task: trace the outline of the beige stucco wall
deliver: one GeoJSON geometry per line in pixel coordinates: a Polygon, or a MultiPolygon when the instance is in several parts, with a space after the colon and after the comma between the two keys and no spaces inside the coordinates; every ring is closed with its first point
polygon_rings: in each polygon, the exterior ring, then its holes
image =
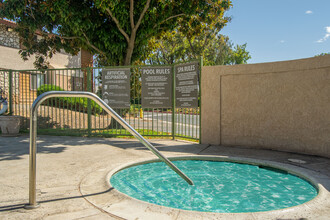
{"type": "Polygon", "coordinates": [[[227,66],[202,67],[202,143],[206,144],[240,146],[246,146],[271,149],[330,157],[330,55],[320,57],[281,62],[227,66]]]}
{"type": "MultiPolygon", "coordinates": [[[[25,70],[35,69],[34,65],[35,57],[34,55],[30,57],[27,61],[24,61],[19,53],[20,49],[3,46],[0,46],[0,68],[2,69],[25,70]]],[[[49,61],[51,69],[52,68],[77,68],[81,66],[81,56],[80,51],[77,56],[73,56],[62,53],[58,53],[53,56],[49,61]]]]}

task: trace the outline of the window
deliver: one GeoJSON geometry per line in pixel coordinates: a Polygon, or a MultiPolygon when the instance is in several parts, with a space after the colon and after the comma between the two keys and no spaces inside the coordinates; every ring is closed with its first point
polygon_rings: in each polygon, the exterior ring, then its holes
{"type": "Polygon", "coordinates": [[[33,90],[37,90],[40,86],[45,84],[45,78],[43,74],[34,74],[32,75],[31,73],[30,78],[30,89],[33,90]]]}
{"type": "Polygon", "coordinates": [[[84,91],[83,86],[83,78],[79,77],[72,77],[72,91],[84,91]]]}

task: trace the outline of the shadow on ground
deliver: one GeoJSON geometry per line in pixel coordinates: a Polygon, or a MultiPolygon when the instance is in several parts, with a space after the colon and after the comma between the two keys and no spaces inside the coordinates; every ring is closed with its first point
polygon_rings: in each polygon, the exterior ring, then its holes
{"type": "MultiPolygon", "coordinates": [[[[240,157],[260,159],[281,162],[308,169],[330,176],[330,159],[316,156],[299,154],[287,152],[283,152],[261,149],[256,149],[244,147],[216,146],[201,145],[196,143],[173,142],[169,140],[164,139],[163,144],[158,140],[149,139],[148,141],[160,151],[165,152],[188,153],[200,155],[209,155],[235,157],[240,157]],[[291,163],[288,159],[296,159],[305,161],[307,163],[301,164],[291,163]],[[172,143],[169,145],[166,143],[172,143]]],[[[71,146],[78,147],[82,145],[86,145],[92,147],[99,144],[125,149],[146,150],[146,147],[135,139],[113,139],[109,138],[67,137],[42,135],[38,137],[37,150],[38,154],[54,154],[63,152],[66,148],[71,146]]],[[[0,161],[9,160],[17,160],[29,154],[29,135],[23,135],[19,137],[1,138],[0,145],[0,161]]]]}
{"type": "MultiPolygon", "coordinates": [[[[100,138],[93,137],[89,138],[85,137],[67,137],[63,138],[60,136],[46,136],[42,135],[37,137],[37,153],[48,154],[55,153],[59,153],[63,152],[67,148],[64,146],[76,146],[78,147],[82,145],[93,145],[102,144],[117,147],[123,149],[129,149],[144,150],[148,149],[142,144],[135,139],[120,139],[100,138]]],[[[7,160],[15,160],[22,159],[22,156],[29,154],[29,137],[26,133],[18,137],[1,137],[0,146],[0,161],[7,160]]],[[[197,153],[201,151],[205,146],[194,143],[188,144],[183,144],[167,145],[153,142],[152,138],[149,142],[161,151],[178,152],[186,152],[197,153]]],[[[170,141],[165,139],[164,139],[164,141],[170,141]]]]}
{"type": "MultiPolygon", "coordinates": [[[[99,195],[107,193],[113,190],[115,188],[109,188],[109,189],[104,191],[90,194],[85,195],[68,197],[58,198],[47,200],[38,201],[38,203],[42,204],[43,203],[47,203],[57,201],[66,200],[82,198],[86,198],[87,197],[99,195]]],[[[25,203],[19,203],[21,204],[17,204],[2,206],[0,206],[0,212],[6,211],[10,211],[19,209],[23,209],[25,205],[28,205],[25,203]]]]}
{"type": "MultiPolygon", "coordinates": [[[[22,159],[22,156],[30,154],[29,153],[29,138],[28,136],[25,136],[21,137],[1,137],[0,146],[0,161],[7,160],[15,160],[22,159]]],[[[60,153],[64,151],[66,147],[60,146],[46,146],[42,144],[39,144],[37,150],[38,148],[38,153],[60,153]]]]}

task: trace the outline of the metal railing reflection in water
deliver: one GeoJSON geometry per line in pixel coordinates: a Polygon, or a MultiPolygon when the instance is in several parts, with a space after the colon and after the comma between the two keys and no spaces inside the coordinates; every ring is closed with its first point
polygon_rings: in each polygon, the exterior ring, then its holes
{"type": "Polygon", "coordinates": [[[152,145],[144,138],[134,129],[122,118],[111,108],[101,99],[96,95],[92,93],[88,92],[66,91],[51,91],[42,94],[35,99],[31,108],[30,119],[30,144],[29,167],[29,204],[24,207],[27,209],[31,209],[39,207],[38,203],[36,201],[36,153],[37,121],[37,111],[42,102],[49,98],[56,97],[69,97],[88,98],[94,101],[110,114],[110,116],[114,118],[118,122],[144,145],[162,161],[164,162],[174,171],[189,184],[193,185],[192,179],[190,179],[169,160],[164,156],[152,145]]]}

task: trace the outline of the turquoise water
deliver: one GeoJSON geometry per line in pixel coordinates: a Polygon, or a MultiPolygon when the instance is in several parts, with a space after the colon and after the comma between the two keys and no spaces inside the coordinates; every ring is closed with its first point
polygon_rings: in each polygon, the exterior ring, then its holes
{"type": "Polygon", "coordinates": [[[266,211],[280,209],[298,205],[306,202],[314,198],[317,194],[317,190],[308,182],[294,175],[289,174],[283,171],[251,165],[237,163],[195,160],[173,161],[173,163],[194,181],[195,186],[190,186],[173,171],[163,163],[158,162],[134,166],[120,171],[111,177],[110,181],[113,187],[119,191],[137,199],[163,206],[187,210],[192,210],[206,212],[229,213],[254,212],[266,211]]]}

